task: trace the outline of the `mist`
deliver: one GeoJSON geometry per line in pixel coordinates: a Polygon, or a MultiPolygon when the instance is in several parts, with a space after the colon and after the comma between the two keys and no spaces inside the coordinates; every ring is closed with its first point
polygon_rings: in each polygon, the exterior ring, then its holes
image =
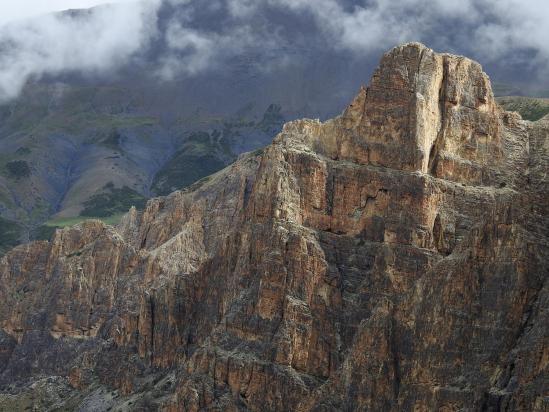
{"type": "MultiPolygon", "coordinates": [[[[549,55],[549,3],[542,0],[465,0],[458,2],[415,0],[392,1],[388,0],[339,1],[333,0],[211,0],[206,3],[195,0],[150,0],[137,2],[102,6],[77,13],[59,13],[11,23],[0,28],[0,102],[16,98],[27,82],[44,76],[74,72],[84,75],[110,76],[125,66],[141,64],[146,61],[152,75],[160,81],[170,80],[179,76],[192,76],[223,66],[224,61],[249,50],[264,51],[298,42],[304,47],[320,47],[373,58],[394,45],[409,41],[420,41],[437,50],[467,55],[488,66],[499,77],[523,82],[526,78],[532,87],[547,87],[549,55]],[[283,16],[272,21],[270,16],[283,16]]],[[[266,70],[300,57],[280,52],[266,70]]]]}
{"type": "Polygon", "coordinates": [[[99,6],[88,10],[51,14],[12,23],[0,27],[0,100],[8,100],[17,96],[27,81],[32,78],[36,79],[46,74],[55,74],[70,71],[75,71],[85,74],[109,73],[128,63],[137,52],[145,47],[156,32],[156,15],[160,2],[155,1],[121,4],[99,6]]]}

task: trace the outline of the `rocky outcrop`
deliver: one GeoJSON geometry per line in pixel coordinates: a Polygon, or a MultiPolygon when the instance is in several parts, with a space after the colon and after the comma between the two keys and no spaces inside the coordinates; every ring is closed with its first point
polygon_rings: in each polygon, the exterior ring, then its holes
{"type": "Polygon", "coordinates": [[[0,382],[5,386],[0,405],[25,400],[31,386],[48,387],[52,405],[96,410],[119,409],[182,411],[217,410],[329,411],[334,410],[543,410],[549,407],[547,395],[548,352],[549,179],[549,118],[530,123],[496,105],[488,78],[477,63],[462,57],[436,53],[415,42],[393,49],[384,56],[368,88],[363,88],[340,117],[323,123],[312,120],[291,121],[263,152],[242,156],[235,164],[183,191],[150,201],[142,214],[132,209],[116,229],[95,221],[58,231],[51,241],[19,246],[4,257],[0,266],[0,360],[0,382]],[[59,379],[44,384],[44,376],[59,379]]]}

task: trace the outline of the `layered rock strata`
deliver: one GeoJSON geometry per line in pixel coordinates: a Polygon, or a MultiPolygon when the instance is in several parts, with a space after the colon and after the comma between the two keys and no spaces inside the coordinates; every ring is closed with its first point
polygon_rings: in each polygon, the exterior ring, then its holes
{"type": "Polygon", "coordinates": [[[547,410],[549,297],[547,279],[549,258],[549,117],[533,123],[498,108],[482,66],[466,58],[436,52],[414,42],[388,51],[367,88],[363,88],[341,116],[323,123],[313,120],[291,121],[263,152],[242,156],[235,164],[182,192],[151,200],[142,214],[131,210],[116,229],[95,221],[58,231],[52,240],[16,247],[0,263],[0,381],[4,386],[0,402],[21,402],[30,385],[47,385],[57,395],[48,405],[79,408],[184,411],[256,411],[547,410]]]}

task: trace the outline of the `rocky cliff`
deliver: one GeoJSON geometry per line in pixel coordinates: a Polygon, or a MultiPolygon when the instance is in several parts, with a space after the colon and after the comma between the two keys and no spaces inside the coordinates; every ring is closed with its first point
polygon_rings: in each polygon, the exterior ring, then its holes
{"type": "Polygon", "coordinates": [[[52,240],[19,246],[4,257],[0,265],[0,407],[79,410],[254,411],[546,410],[549,406],[548,390],[549,260],[549,117],[533,122],[523,121],[518,114],[503,111],[495,102],[488,78],[479,64],[463,57],[437,53],[415,42],[392,49],[383,58],[368,87],[362,89],[340,117],[323,123],[309,119],[290,122],[263,152],[244,155],[231,166],[183,191],[149,201],[144,212],[130,211],[117,228],[94,221],[57,231],[52,240]]]}

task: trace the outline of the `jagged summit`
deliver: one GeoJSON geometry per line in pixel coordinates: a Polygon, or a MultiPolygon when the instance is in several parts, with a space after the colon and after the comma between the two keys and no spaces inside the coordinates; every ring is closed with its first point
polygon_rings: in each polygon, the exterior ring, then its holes
{"type": "Polygon", "coordinates": [[[498,121],[498,109],[495,103],[489,80],[479,64],[465,57],[436,53],[419,43],[410,43],[393,49],[384,55],[379,67],[374,74],[364,102],[365,109],[358,125],[367,135],[367,141],[372,143],[373,159],[384,165],[431,173],[437,176],[450,179],[458,173],[463,174],[467,170],[467,180],[474,180],[477,170],[469,170],[473,167],[481,167],[482,159],[497,152],[500,141],[498,121]],[[409,156],[404,159],[392,160],[391,150],[403,152],[409,156]],[[465,146],[475,148],[468,151],[465,146]]]}
{"type": "Polygon", "coordinates": [[[301,120],[289,123],[263,152],[243,156],[234,164],[188,189],[149,201],[143,213],[132,209],[116,229],[95,221],[57,231],[51,242],[37,242],[15,248],[0,261],[0,409],[16,410],[31,394],[40,409],[125,409],[181,411],[492,410],[545,410],[548,405],[543,393],[548,369],[547,351],[549,246],[548,122],[523,122],[518,115],[501,111],[494,102],[489,81],[478,64],[462,57],[438,54],[416,43],[396,47],[384,56],[376,73],[341,116],[326,122],[301,120]]]}
{"type": "Polygon", "coordinates": [[[496,185],[500,183],[498,175],[504,169],[510,167],[503,151],[502,123],[516,121],[512,114],[504,114],[495,101],[489,79],[479,64],[465,57],[448,54],[439,54],[419,43],[410,43],[394,48],[384,55],[367,88],[363,86],[341,117],[313,129],[323,139],[316,148],[333,158],[409,171],[419,171],[439,178],[475,185],[496,185]]]}

